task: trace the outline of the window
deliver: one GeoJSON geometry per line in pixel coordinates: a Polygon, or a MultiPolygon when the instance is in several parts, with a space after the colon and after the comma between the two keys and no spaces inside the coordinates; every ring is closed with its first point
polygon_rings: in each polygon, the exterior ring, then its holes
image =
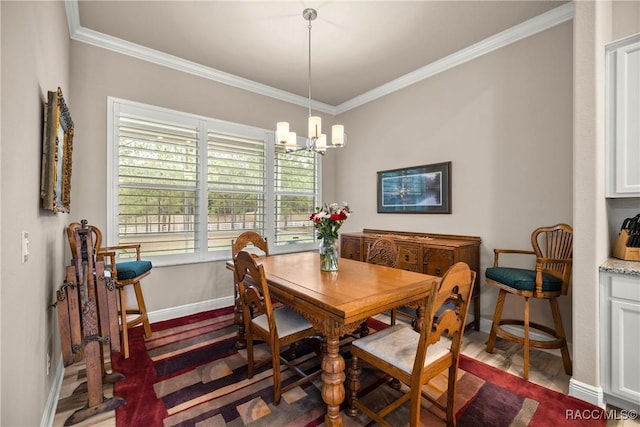
{"type": "Polygon", "coordinates": [[[253,229],[266,236],[274,254],[315,248],[314,229],[308,217],[319,201],[319,162],[316,154],[303,151],[287,154],[281,146],[274,147],[274,132],[112,98],[108,98],[108,211],[107,244],[141,243],[143,255],[161,265],[224,259],[229,257],[231,240],[244,231],[253,229]]]}

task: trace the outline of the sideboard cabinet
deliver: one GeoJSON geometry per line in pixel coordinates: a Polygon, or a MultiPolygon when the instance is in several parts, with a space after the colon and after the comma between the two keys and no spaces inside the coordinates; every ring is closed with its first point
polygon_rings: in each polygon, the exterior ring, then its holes
{"type": "Polygon", "coordinates": [[[398,268],[442,277],[451,265],[457,262],[466,262],[471,269],[477,273],[473,294],[473,319],[471,323],[475,330],[479,330],[480,314],[480,298],[479,269],[480,265],[479,248],[481,240],[479,237],[426,233],[365,229],[361,232],[351,233],[341,233],[340,238],[340,249],[341,257],[362,261],[366,260],[366,252],[369,244],[380,237],[387,237],[394,240],[398,248],[398,268]]]}

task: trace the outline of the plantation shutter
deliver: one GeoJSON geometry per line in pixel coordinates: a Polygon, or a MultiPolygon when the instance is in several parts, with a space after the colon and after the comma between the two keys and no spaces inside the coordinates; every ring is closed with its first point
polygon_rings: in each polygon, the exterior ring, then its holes
{"type": "Polygon", "coordinates": [[[315,211],[316,202],[317,174],[316,153],[307,151],[300,151],[293,153],[286,153],[284,147],[278,146],[275,153],[274,178],[275,200],[275,245],[294,243],[314,242],[314,231],[313,226],[309,219],[310,214],[315,211]]]}
{"type": "Polygon", "coordinates": [[[265,144],[263,140],[227,135],[209,131],[208,136],[208,248],[212,250],[229,247],[231,240],[246,230],[254,230],[261,234],[265,234],[265,196],[267,185],[265,154],[265,144]]]}
{"type": "Polygon", "coordinates": [[[197,196],[199,176],[198,126],[141,116],[121,111],[118,117],[118,234],[120,243],[142,243],[142,249],[146,256],[193,253],[197,248],[198,200],[197,196]]]}

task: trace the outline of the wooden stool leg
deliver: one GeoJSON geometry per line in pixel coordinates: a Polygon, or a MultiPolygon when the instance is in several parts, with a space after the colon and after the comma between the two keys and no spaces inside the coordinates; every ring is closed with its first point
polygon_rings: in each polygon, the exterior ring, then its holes
{"type": "Polygon", "coordinates": [[[506,291],[500,289],[498,297],[496,303],[492,325],[489,337],[487,343],[486,351],[489,353],[493,353],[495,345],[497,331],[499,327],[499,323],[501,318],[504,305],[506,297],[506,291]]]}
{"type": "Polygon", "coordinates": [[[557,300],[556,298],[550,298],[549,301],[551,308],[553,318],[557,337],[561,339],[563,343],[562,347],[560,347],[563,361],[564,368],[567,375],[572,375],[572,363],[571,358],[569,352],[564,329],[557,300]]]}
{"type": "Polygon", "coordinates": [[[530,331],[529,323],[530,313],[530,309],[529,298],[525,297],[524,318],[524,335],[523,366],[524,371],[523,378],[528,381],[529,369],[529,359],[530,343],[529,339],[530,331]]]}
{"type": "Polygon", "coordinates": [[[139,313],[140,313],[140,319],[142,322],[146,338],[150,338],[152,333],[148,318],[147,311],[141,286],[139,281],[134,284],[134,289],[137,301],[139,313]]]}
{"type": "Polygon", "coordinates": [[[120,318],[122,339],[121,346],[122,350],[122,354],[125,359],[128,359],[129,355],[129,348],[128,335],[126,306],[126,295],[125,288],[119,285],[118,289],[120,298],[120,318]]]}

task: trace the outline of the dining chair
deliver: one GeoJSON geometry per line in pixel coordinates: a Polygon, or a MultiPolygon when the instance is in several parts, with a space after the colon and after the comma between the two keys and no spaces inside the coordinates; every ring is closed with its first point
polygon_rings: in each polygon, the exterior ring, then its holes
{"type": "MultiPolygon", "coordinates": [[[[231,240],[231,247],[232,259],[234,260],[239,252],[243,250],[248,250],[253,257],[265,256],[269,256],[269,248],[267,238],[252,230],[248,230],[231,240]]],[[[238,284],[234,282],[234,301],[235,307],[234,318],[234,322],[237,328],[237,335],[236,348],[241,349],[246,348],[246,343],[244,329],[244,323],[242,309],[238,289],[238,284]]]]}
{"type": "MultiPolygon", "coordinates": [[[[242,233],[239,236],[232,240],[232,258],[235,259],[238,253],[242,250],[244,250],[249,247],[253,247],[259,250],[263,256],[269,256],[269,249],[267,239],[255,231],[250,230],[242,233]]],[[[251,252],[253,256],[259,256],[256,252],[251,252]]]]}
{"type": "Polygon", "coordinates": [[[271,298],[263,267],[257,264],[255,258],[249,253],[245,251],[240,251],[235,258],[234,269],[243,311],[244,324],[247,344],[247,359],[248,365],[247,378],[252,378],[256,368],[263,363],[254,363],[254,340],[262,341],[268,344],[271,349],[271,358],[274,386],[274,404],[278,405],[283,393],[318,377],[322,371],[319,369],[309,374],[305,373],[296,365],[295,358],[289,360],[281,355],[281,351],[286,347],[306,338],[310,338],[320,335],[306,319],[286,306],[282,306],[274,309],[271,298]],[[281,379],[281,363],[298,375],[299,379],[283,387],[281,379]]]}
{"type": "Polygon", "coordinates": [[[456,425],[455,412],[454,414],[457,371],[466,318],[476,272],[471,271],[466,263],[459,262],[451,266],[441,279],[435,279],[427,285],[431,288],[431,292],[425,303],[424,318],[420,319],[421,323],[420,333],[404,323],[396,324],[373,334],[353,341],[351,349],[352,357],[348,373],[349,389],[347,415],[356,416],[359,409],[381,426],[391,426],[384,418],[405,403],[410,401],[410,418],[409,423],[412,427],[420,425],[421,398],[424,397],[446,414],[447,425],[456,425]],[[409,386],[409,390],[383,408],[375,410],[366,406],[358,398],[361,368],[364,362],[409,386]],[[448,368],[448,380],[446,396],[446,405],[442,405],[423,391],[423,386],[448,368]],[[434,316],[437,310],[448,300],[454,303],[454,307],[446,309],[436,320],[434,316]]]}
{"type": "MultiPolygon", "coordinates": [[[[141,259],[141,244],[125,244],[113,246],[102,247],[102,233],[98,227],[91,225],[87,225],[91,230],[94,243],[96,259],[105,259],[105,267],[110,273],[111,278],[115,284],[119,295],[119,309],[122,355],[126,360],[129,356],[128,330],[140,324],[143,326],[145,337],[150,338],[152,334],[141,284],[141,280],[150,274],[152,267],[152,262],[141,259]],[[126,286],[133,286],[137,306],[132,308],[128,307],[126,292],[126,286]],[[116,262],[122,253],[135,254],[135,260],[116,262]]],[[[73,253],[75,253],[75,230],[82,227],[82,223],[72,222],[67,228],[67,236],[73,253]]]]}
{"type": "Polygon", "coordinates": [[[558,298],[568,293],[572,268],[573,230],[568,224],[556,224],[558,225],[540,227],[533,231],[531,238],[533,250],[494,249],[494,267],[487,268],[485,274],[487,283],[497,287],[499,291],[490,334],[487,342],[486,351],[490,353],[494,352],[497,336],[523,346],[523,378],[528,380],[530,347],[546,349],[560,349],[565,371],[568,375],[572,375],[572,365],[558,303],[558,298]],[[532,299],[549,300],[554,328],[530,321],[530,300],[532,299]],[[523,319],[503,319],[502,314],[507,294],[523,298],[524,302],[523,319]],[[509,267],[499,265],[500,254],[522,255],[535,256],[535,267],[529,269],[509,267]],[[545,338],[535,339],[531,337],[531,329],[543,334],[545,338]],[[522,328],[520,336],[518,328],[522,328]]]}
{"type": "MultiPolygon", "coordinates": [[[[368,244],[365,259],[366,262],[396,268],[398,263],[398,249],[396,244],[392,239],[384,237],[380,237],[368,244]]],[[[396,321],[396,308],[390,310],[390,324],[394,325],[396,321]]],[[[369,328],[365,329],[366,322],[361,328],[361,333],[367,334],[369,328]]],[[[403,312],[400,313],[403,315],[408,316],[410,315],[403,312]]]]}

